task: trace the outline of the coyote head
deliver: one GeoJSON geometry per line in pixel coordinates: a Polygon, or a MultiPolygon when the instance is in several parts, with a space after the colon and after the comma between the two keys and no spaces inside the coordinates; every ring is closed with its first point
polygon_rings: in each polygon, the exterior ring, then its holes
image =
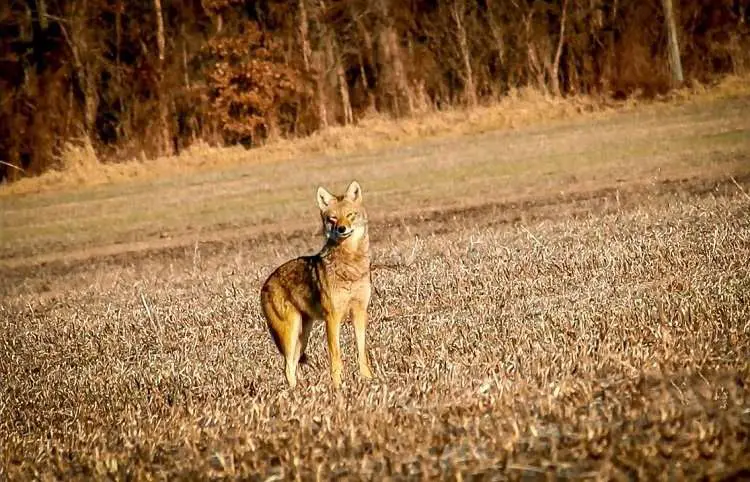
{"type": "Polygon", "coordinates": [[[349,238],[360,238],[366,231],[367,217],[366,212],[362,204],[362,191],[360,185],[354,180],[348,187],[346,193],[341,196],[335,196],[322,187],[318,187],[317,200],[325,234],[328,239],[335,242],[341,242],[349,238]]]}

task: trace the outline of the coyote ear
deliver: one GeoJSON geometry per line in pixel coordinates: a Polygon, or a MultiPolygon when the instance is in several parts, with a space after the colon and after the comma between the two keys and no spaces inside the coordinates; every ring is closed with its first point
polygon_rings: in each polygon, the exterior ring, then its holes
{"type": "Polygon", "coordinates": [[[322,187],[318,187],[317,194],[316,199],[317,197],[317,202],[321,212],[330,206],[331,202],[335,200],[335,196],[322,187]]]}
{"type": "Polygon", "coordinates": [[[362,191],[360,186],[357,181],[352,181],[348,187],[346,193],[346,198],[354,202],[360,202],[362,199],[362,191]]]}

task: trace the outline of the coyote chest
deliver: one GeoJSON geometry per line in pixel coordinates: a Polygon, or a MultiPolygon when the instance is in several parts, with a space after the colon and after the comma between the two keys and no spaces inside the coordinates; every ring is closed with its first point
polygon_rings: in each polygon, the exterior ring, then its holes
{"type": "Polygon", "coordinates": [[[319,255],[322,268],[329,283],[344,289],[360,285],[364,282],[369,282],[370,274],[370,257],[367,239],[361,239],[356,251],[347,251],[339,249],[325,247],[319,255]]]}
{"type": "Polygon", "coordinates": [[[353,301],[368,301],[370,296],[370,263],[369,252],[365,252],[344,256],[339,253],[325,251],[320,254],[321,288],[321,309],[324,315],[329,310],[348,312],[353,301]]]}

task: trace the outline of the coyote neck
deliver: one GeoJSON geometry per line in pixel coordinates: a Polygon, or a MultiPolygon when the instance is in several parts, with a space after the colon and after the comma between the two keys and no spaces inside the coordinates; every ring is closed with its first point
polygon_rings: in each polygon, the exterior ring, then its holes
{"type": "Polygon", "coordinates": [[[340,243],[328,240],[319,255],[328,272],[333,275],[333,278],[339,281],[353,282],[361,280],[369,275],[370,267],[369,236],[366,231],[359,239],[348,239],[340,243]]]}

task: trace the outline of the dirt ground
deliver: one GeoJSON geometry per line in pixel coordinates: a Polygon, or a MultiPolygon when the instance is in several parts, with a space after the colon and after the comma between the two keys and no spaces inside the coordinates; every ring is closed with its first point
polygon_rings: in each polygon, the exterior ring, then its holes
{"type": "Polygon", "coordinates": [[[559,121],[517,129],[433,138],[358,153],[295,159],[279,164],[246,164],[220,170],[0,199],[0,477],[12,479],[167,479],[244,478],[254,480],[309,479],[519,479],[566,478],[739,480],[750,475],[750,175],[750,97],[736,97],[559,121]],[[258,310],[258,292],[263,279],[283,260],[315,251],[322,244],[313,194],[318,183],[340,192],[353,177],[360,181],[370,213],[376,293],[370,308],[369,350],[378,379],[369,383],[357,377],[351,329],[343,330],[344,388],[331,390],[322,326],[315,327],[296,391],[286,389],[281,362],[258,310]]]}

